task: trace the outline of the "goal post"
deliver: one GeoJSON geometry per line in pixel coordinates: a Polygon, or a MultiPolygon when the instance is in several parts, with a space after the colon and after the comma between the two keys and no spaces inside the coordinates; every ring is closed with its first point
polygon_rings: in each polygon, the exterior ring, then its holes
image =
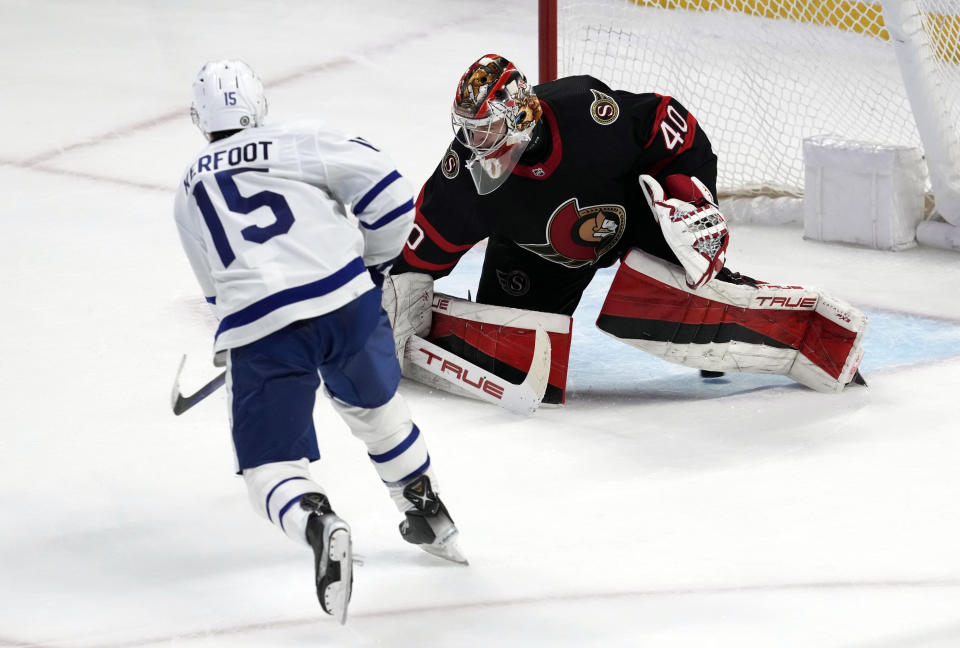
{"type": "Polygon", "coordinates": [[[557,78],[557,0],[539,0],[538,18],[539,40],[538,46],[539,68],[539,83],[553,80],[557,78]]]}
{"type": "Polygon", "coordinates": [[[930,182],[939,214],[950,224],[960,227],[960,138],[957,130],[960,126],[956,104],[960,80],[960,3],[938,2],[940,12],[926,12],[918,0],[883,0],[884,13],[891,33],[891,42],[900,67],[904,84],[926,156],[930,182]],[[957,15],[941,13],[945,9],[957,11],[957,15]]]}
{"type": "Polygon", "coordinates": [[[577,74],[592,74],[617,89],[673,95],[695,114],[710,138],[719,157],[718,188],[721,199],[768,197],[801,198],[804,184],[803,140],[820,136],[878,145],[922,149],[926,165],[925,189],[933,194],[934,218],[960,231],[960,0],[540,0],[540,81],[577,74]]]}

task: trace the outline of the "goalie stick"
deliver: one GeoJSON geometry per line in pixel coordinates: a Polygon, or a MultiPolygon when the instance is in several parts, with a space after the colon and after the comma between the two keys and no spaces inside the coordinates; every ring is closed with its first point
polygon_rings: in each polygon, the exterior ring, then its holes
{"type": "Polygon", "coordinates": [[[177,371],[171,395],[171,403],[174,414],[178,416],[194,406],[225,384],[225,371],[221,373],[206,384],[197,391],[192,394],[184,396],[180,391],[179,381],[186,359],[186,355],[183,355],[177,371]]]}
{"type": "Polygon", "coordinates": [[[423,338],[413,335],[407,342],[404,352],[406,374],[419,381],[447,392],[464,395],[495,404],[517,414],[531,414],[539,407],[547,387],[551,366],[551,347],[549,337],[543,327],[536,327],[533,357],[525,379],[519,384],[511,383],[475,365],[423,338]]]}

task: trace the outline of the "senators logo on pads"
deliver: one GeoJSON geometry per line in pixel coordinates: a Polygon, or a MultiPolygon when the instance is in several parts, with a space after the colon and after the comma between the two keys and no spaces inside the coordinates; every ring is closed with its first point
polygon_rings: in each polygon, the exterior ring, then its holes
{"type": "Polygon", "coordinates": [[[616,121],[619,115],[619,107],[613,98],[592,88],[591,91],[594,96],[594,100],[590,107],[591,116],[595,122],[601,125],[609,125],[616,121]]]}
{"type": "Polygon", "coordinates": [[[622,236],[626,220],[626,213],[624,207],[612,204],[591,206],[581,208],[576,198],[571,198],[558,207],[551,216],[546,227],[547,242],[543,244],[518,244],[523,248],[535,253],[548,260],[572,268],[577,268],[594,264],[608,251],[615,247],[622,236]]]}
{"type": "Polygon", "coordinates": [[[441,171],[446,179],[453,179],[458,175],[460,167],[460,162],[458,154],[451,148],[445,154],[441,162],[441,171]]]}

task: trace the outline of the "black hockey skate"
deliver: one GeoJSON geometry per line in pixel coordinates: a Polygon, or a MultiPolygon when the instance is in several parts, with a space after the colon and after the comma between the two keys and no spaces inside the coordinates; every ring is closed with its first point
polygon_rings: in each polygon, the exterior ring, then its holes
{"type": "Polygon", "coordinates": [[[420,547],[426,552],[457,563],[468,564],[466,557],[460,551],[457,542],[458,531],[444,504],[432,489],[429,477],[422,475],[403,488],[403,496],[416,507],[406,513],[406,518],[399,526],[401,536],[407,541],[420,547]]]}
{"type": "Polygon", "coordinates": [[[306,537],[314,552],[315,558],[315,579],[317,596],[323,610],[336,617],[341,624],[345,623],[352,590],[352,547],[350,529],[347,523],[334,514],[325,495],[318,493],[308,493],[303,496],[300,504],[302,508],[311,512],[307,522],[306,537]]]}

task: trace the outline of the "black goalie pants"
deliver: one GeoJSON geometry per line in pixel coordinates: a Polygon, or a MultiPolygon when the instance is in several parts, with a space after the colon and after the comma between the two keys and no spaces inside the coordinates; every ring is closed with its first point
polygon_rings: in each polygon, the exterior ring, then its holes
{"type": "Polygon", "coordinates": [[[597,271],[597,266],[585,266],[578,268],[571,268],[549,261],[506,240],[489,237],[476,298],[477,302],[529,310],[572,315],[578,304],[583,292],[597,271]]]}

